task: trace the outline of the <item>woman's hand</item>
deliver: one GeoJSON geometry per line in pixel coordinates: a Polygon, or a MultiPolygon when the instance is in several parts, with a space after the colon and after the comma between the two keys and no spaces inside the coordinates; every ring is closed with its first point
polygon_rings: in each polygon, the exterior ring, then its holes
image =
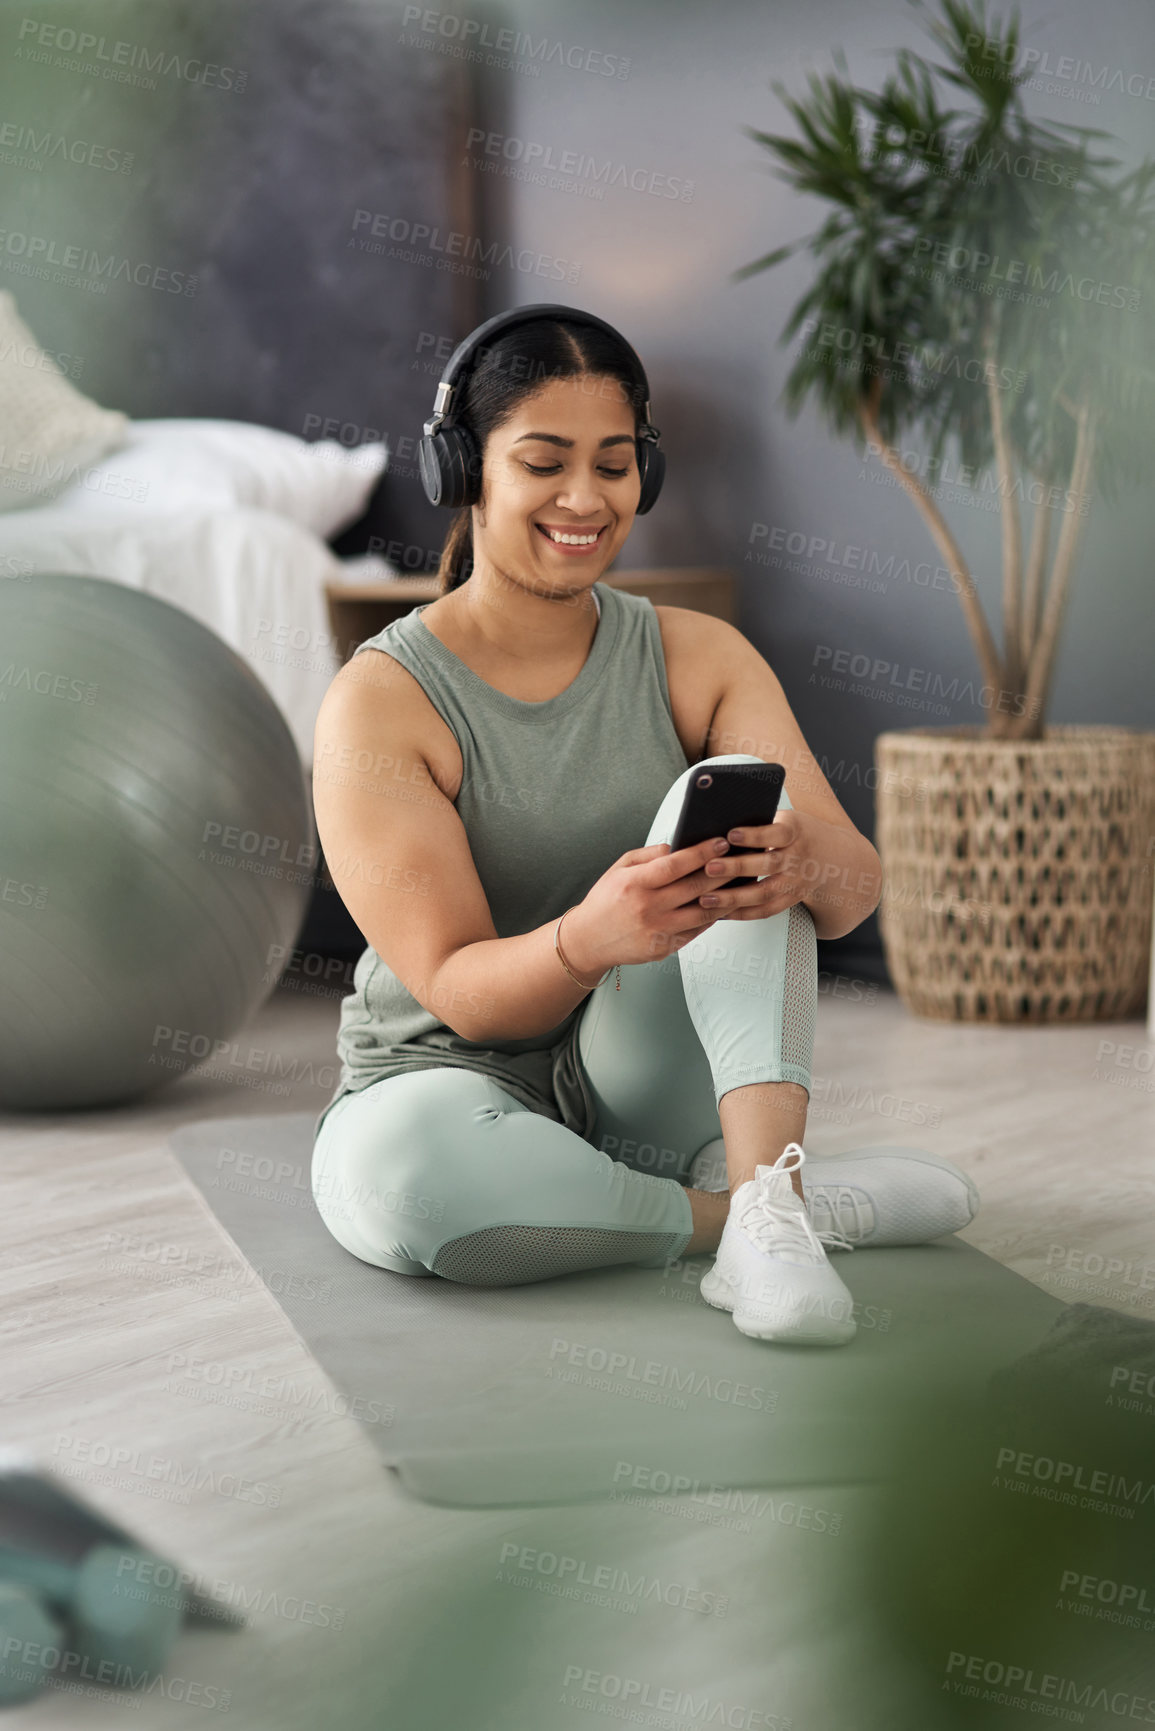
{"type": "Polygon", "coordinates": [[[678,950],[722,917],[720,911],[701,907],[697,898],[711,889],[713,879],[702,870],[707,862],[730,850],[728,842],[713,839],[671,853],[668,842],[631,850],[621,856],[593,885],[585,897],[566,914],[560,933],[561,948],[570,966],[582,980],[598,979],[612,965],[647,963],[678,950]]]}
{"type": "Polygon", "coordinates": [[[745,827],[727,833],[734,847],[757,847],[758,853],[735,852],[704,867],[711,886],[700,899],[702,907],[727,921],[770,918],[802,900],[821,880],[824,868],[824,832],[832,827],[813,815],[788,808],[781,811],[771,825],[745,827]],[[738,886],[728,885],[731,878],[743,875],[758,876],[759,882],[738,886]]]}

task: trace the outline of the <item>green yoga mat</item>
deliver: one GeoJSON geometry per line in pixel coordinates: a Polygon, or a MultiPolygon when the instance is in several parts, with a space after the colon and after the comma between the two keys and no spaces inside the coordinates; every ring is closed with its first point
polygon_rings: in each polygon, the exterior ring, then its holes
{"type": "Polygon", "coordinates": [[[221,1225],[265,1283],[340,1395],[412,1494],[432,1502],[465,1506],[536,1505],[680,1496],[722,1512],[742,1488],[885,1483],[913,1395],[921,1406],[983,1398],[991,1374],[1037,1347],[1066,1306],[955,1237],[918,1247],[836,1253],[836,1266],[855,1299],[858,1333],[847,1347],[805,1348],[749,1340],[697,1294],[709,1258],[692,1258],[663,1269],[620,1268],[593,1271],[507,1289],[483,1289],[396,1274],[364,1264],[331,1239],[313,1204],[309,1179],[314,1115],[293,1114],[203,1121],[173,1133],[170,1144],[221,1225]]]}

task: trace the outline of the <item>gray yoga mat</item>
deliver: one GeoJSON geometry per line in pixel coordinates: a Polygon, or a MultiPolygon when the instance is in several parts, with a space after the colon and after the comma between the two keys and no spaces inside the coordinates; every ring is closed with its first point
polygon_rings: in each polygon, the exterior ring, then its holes
{"type": "Polygon", "coordinates": [[[396,1274],[363,1263],[335,1243],[315,1210],[310,1185],[313,1113],[203,1121],[172,1133],[171,1145],[215,1216],[273,1295],[342,1398],[412,1494],[432,1502],[467,1506],[560,1504],[674,1492],[717,1506],[727,1487],[882,1483],[909,1413],[948,1401],[983,1400],[991,1374],[1037,1347],[1066,1306],[955,1237],[918,1247],[837,1253],[836,1267],[855,1299],[858,1333],[847,1347],[803,1348],[748,1340],[697,1294],[709,1258],[689,1258],[664,1270],[627,1267],[587,1272],[512,1288],[487,1289],[396,1274]]]}

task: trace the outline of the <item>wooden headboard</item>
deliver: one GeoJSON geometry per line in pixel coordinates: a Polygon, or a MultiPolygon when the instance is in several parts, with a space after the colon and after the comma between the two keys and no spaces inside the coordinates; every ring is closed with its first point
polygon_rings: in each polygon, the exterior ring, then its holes
{"type": "Polygon", "coordinates": [[[360,0],[54,0],[7,9],[0,25],[0,118],[12,127],[0,164],[0,278],[44,348],[71,359],[70,374],[89,397],[136,417],[209,416],[258,422],[310,438],[335,437],[347,445],[387,436],[392,460],[364,518],[335,545],[344,554],[386,541],[415,574],[435,558],[449,519],[423,497],[414,454],[445,356],[484,316],[482,278],[454,268],[448,235],[477,236],[474,196],[460,143],[475,111],[471,70],[457,58],[406,44],[401,7],[360,0]]]}

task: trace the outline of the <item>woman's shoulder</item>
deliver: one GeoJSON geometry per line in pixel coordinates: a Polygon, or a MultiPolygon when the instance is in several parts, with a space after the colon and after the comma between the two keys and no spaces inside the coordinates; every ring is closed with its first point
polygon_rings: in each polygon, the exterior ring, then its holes
{"type": "Polygon", "coordinates": [[[464,768],[458,741],[414,673],[389,650],[397,645],[397,634],[382,633],[360,646],[334,677],[322,700],[316,728],[317,747],[324,741],[329,751],[354,739],[373,739],[386,752],[410,754],[424,761],[433,780],[450,799],[456,798],[464,768]]]}
{"type": "Polygon", "coordinates": [[[723,672],[727,661],[745,640],[735,627],[716,616],[681,607],[655,603],[652,608],[657,618],[668,668],[673,664],[692,663],[701,678],[706,679],[723,672]]]}
{"type": "Polygon", "coordinates": [[[697,761],[719,703],[725,693],[729,668],[733,663],[735,638],[740,638],[734,627],[716,617],[680,607],[654,604],[661,636],[671,710],[676,730],[689,761],[697,761]]]}

